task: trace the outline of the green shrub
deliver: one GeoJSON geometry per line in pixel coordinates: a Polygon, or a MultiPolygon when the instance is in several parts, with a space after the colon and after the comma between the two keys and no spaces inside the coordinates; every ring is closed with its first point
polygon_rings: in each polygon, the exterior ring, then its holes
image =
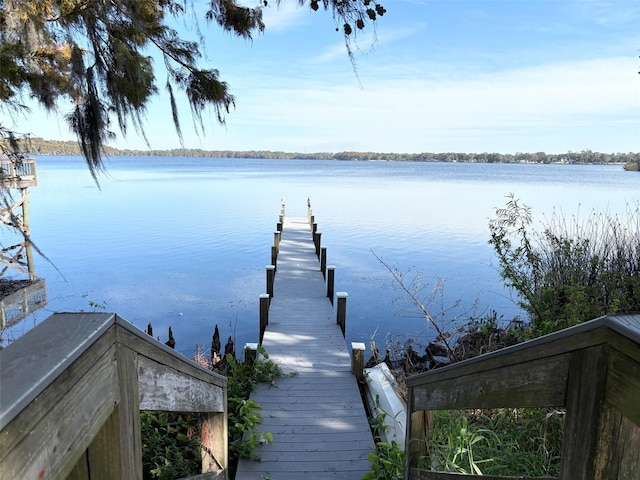
{"type": "Polygon", "coordinates": [[[436,411],[434,417],[434,426],[430,440],[427,445],[427,455],[421,468],[436,471],[472,474],[516,476],[559,476],[564,419],[563,412],[552,409],[496,409],[498,410],[436,411]]]}
{"type": "Polygon", "coordinates": [[[605,315],[640,311],[640,203],[627,209],[626,217],[592,212],[584,222],[576,216],[569,220],[564,215],[555,213],[542,224],[542,231],[533,230],[531,209],[511,195],[505,207],[496,210],[496,218],[490,221],[491,244],[497,254],[501,275],[507,286],[513,288],[518,295],[520,306],[528,313],[530,322],[529,337],[536,337],[605,315]]]}
{"type": "Polygon", "coordinates": [[[200,422],[199,414],[181,414],[169,412],[147,411],[141,411],[141,427],[143,467],[143,479],[148,480],[154,479],[167,480],[200,474],[201,470],[200,440],[196,428],[200,422]]]}

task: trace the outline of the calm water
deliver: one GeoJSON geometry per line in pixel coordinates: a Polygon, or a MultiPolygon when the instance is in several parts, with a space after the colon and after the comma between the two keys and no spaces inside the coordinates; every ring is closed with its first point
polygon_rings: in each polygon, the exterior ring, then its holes
{"type": "MultiPolygon", "coordinates": [[[[627,204],[639,201],[640,177],[617,166],[511,165],[163,158],[113,158],[108,161],[108,172],[97,189],[80,157],[38,157],[38,186],[30,190],[32,236],[51,263],[36,255],[36,272],[47,281],[48,305],[3,335],[4,340],[15,338],[53,312],[85,310],[114,311],[143,330],[150,321],[156,335],[164,342],[171,324],[180,351],[190,356],[196,344],[208,349],[214,325],[218,324],[224,337],[233,335],[238,345],[257,340],[259,294],[264,292],[265,265],[270,264],[270,249],[282,197],[286,197],[287,215],[304,216],[309,196],[324,246],[328,246],[328,262],[336,265],[336,290],[348,292],[347,341],[368,341],[373,335],[380,343],[391,337],[406,335],[428,340],[434,332],[400,294],[390,275],[374,255],[411,276],[420,275],[426,287],[421,298],[428,299],[437,279],[445,279],[442,291],[428,305],[433,314],[450,321],[495,310],[508,319],[520,313],[499,279],[489,241],[488,220],[511,192],[533,208],[538,221],[558,208],[569,215],[587,216],[592,209],[624,212],[627,204]]],[[[3,231],[3,243],[10,244],[9,232],[3,231]]]]}

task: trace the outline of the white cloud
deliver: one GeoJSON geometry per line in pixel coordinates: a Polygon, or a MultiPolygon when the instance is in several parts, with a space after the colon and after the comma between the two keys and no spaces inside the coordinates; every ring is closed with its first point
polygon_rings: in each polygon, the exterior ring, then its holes
{"type": "MultiPolygon", "coordinates": [[[[465,136],[491,138],[499,146],[501,135],[519,135],[525,143],[538,132],[544,133],[544,137],[568,135],[570,130],[586,126],[604,127],[637,126],[640,121],[640,107],[634,61],[622,58],[615,58],[570,63],[545,65],[451,80],[431,79],[427,75],[395,76],[393,66],[389,66],[387,75],[374,78],[363,76],[363,90],[351,83],[328,82],[289,78],[284,86],[276,88],[260,88],[240,94],[242,100],[229,122],[228,132],[251,131],[251,142],[285,150],[306,145],[326,144],[342,145],[359,145],[366,150],[403,151],[428,151],[428,143],[421,140],[427,136],[436,137],[441,145],[446,138],[457,139],[465,136]]],[[[261,85],[279,85],[266,79],[261,85]]],[[[606,136],[609,132],[603,128],[601,135],[606,136]]]]}
{"type": "Polygon", "coordinates": [[[263,8],[263,19],[266,26],[266,32],[281,32],[293,29],[298,29],[307,23],[308,15],[308,6],[299,6],[297,1],[293,1],[283,2],[278,6],[275,1],[270,1],[268,7],[263,8]]]}

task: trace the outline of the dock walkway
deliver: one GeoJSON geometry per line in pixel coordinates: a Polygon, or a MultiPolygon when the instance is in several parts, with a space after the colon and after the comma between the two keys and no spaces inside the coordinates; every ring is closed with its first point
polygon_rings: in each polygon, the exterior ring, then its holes
{"type": "Polygon", "coordinates": [[[262,406],[263,423],[260,428],[273,434],[273,442],[258,448],[255,453],[260,457],[259,461],[240,460],[236,480],[325,480],[329,479],[358,480],[371,469],[367,457],[374,449],[374,443],[355,377],[351,372],[350,354],[340,328],[336,321],[336,314],[326,292],[323,274],[320,270],[309,224],[306,218],[295,217],[284,219],[275,279],[274,291],[269,310],[269,322],[265,331],[262,344],[272,360],[287,373],[296,374],[276,379],[273,385],[261,384],[250,397],[262,406]]]}

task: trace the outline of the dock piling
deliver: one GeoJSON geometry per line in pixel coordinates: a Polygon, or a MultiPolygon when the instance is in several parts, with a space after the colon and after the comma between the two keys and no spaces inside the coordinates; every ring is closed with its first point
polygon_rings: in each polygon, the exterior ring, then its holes
{"type": "Polygon", "coordinates": [[[348,296],[347,292],[337,292],[336,295],[338,301],[337,310],[337,321],[342,331],[344,337],[346,328],[346,305],[348,296]]]}
{"type": "Polygon", "coordinates": [[[270,298],[273,297],[274,286],[275,272],[275,266],[273,265],[267,265],[266,268],[266,291],[270,298]]]}
{"type": "Polygon", "coordinates": [[[334,296],[335,274],[335,266],[330,264],[327,268],[327,296],[330,300],[332,306],[334,303],[334,296]]]}
{"type": "Polygon", "coordinates": [[[365,344],[361,342],[352,342],[351,346],[352,350],[352,373],[355,375],[358,382],[362,382],[364,379],[364,364],[365,344]]]}
{"type": "Polygon", "coordinates": [[[325,246],[326,247],[321,247],[320,252],[320,269],[323,275],[323,278],[326,279],[326,273],[327,253],[327,247],[325,246]]]}
{"type": "Polygon", "coordinates": [[[321,239],[321,232],[316,231],[314,235],[315,252],[318,259],[320,259],[321,239]]]}
{"type": "Polygon", "coordinates": [[[260,330],[259,334],[260,342],[262,342],[263,337],[265,329],[268,324],[268,317],[270,298],[269,294],[260,294],[259,299],[259,310],[260,330]]]}

